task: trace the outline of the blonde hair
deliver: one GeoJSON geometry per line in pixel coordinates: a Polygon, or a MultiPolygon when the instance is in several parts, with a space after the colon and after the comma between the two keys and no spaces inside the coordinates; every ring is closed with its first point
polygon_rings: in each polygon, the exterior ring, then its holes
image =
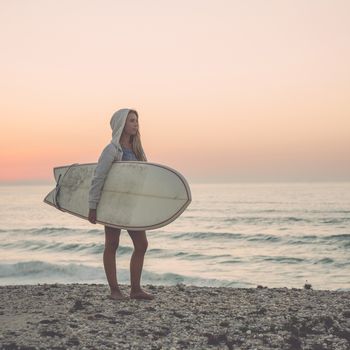
{"type": "MultiPolygon", "coordinates": [[[[143,150],[143,148],[141,142],[141,136],[138,128],[136,135],[132,136],[132,149],[136,157],[139,161],[147,161],[147,159],[143,150]]],[[[137,115],[137,121],[139,117],[137,111],[135,110],[130,110],[128,114],[132,112],[133,112],[137,115]]]]}

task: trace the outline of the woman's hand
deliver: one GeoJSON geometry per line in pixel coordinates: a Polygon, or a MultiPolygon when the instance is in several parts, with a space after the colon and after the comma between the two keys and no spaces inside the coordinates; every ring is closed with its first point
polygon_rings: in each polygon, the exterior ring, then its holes
{"type": "Polygon", "coordinates": [[[96,224],[96,209],[89,209],[89,212],[88,219],[90,223],[96,224]]]}

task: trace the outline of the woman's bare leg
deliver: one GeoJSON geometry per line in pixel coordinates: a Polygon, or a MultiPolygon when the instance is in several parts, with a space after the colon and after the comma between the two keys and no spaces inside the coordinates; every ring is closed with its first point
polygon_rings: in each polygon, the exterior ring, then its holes
{"type": "Polygon", "coordinates": [[[125,297],[121,292],[117,281],[116,262],[116,252],[119,245],[119,239],[121,230],[113,227],[105,226],[105,245],[103,257],[104,267],[108,283],[110,287],[111,293],[111,299],[124,299],[125,297]]]}
{"type": "Polygon", "coordinates": [[[148,245],[148,243],[145,231],[128,231],[129,234],[133,242],[134,247],[134,251],[131,258],[130,263],[130,272],[131,288],[130,297],[136,299],[145,299],[150,300],[154,298],[154,296],[143,291],[140,284],[144,258],[148,245]]]}

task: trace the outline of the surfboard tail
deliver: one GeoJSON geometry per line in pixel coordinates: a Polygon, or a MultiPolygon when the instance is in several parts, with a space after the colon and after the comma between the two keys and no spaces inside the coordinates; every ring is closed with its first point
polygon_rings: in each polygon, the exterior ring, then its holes
{"type": "Polygon", "coordinates": [[[45,202],[47,204],[52,205],[54,206],[53,202],[54,192],[55,194],[55,189],[51,191],[45,196],[44,200],[43,198],[43,202],[45,202]]]}

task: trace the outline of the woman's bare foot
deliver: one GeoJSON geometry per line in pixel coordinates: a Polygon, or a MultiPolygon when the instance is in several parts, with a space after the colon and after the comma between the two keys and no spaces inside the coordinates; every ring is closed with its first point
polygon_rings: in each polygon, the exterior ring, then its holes
{"type": "Polygon", "coordinates": [[[155,297],[151,294],[144,292],[146,291],[141,290],[139,291],[132,292],[130,293],[130,297],[131,299],[148,300],[153,300],[154,298],[155,297]]]}
{"type": "Polygon", "coordinates": [[[109,299],[116,300],[125,300],[129,298],[120,292],[122,291],[113,291],[108,297],[109,299]]]}

